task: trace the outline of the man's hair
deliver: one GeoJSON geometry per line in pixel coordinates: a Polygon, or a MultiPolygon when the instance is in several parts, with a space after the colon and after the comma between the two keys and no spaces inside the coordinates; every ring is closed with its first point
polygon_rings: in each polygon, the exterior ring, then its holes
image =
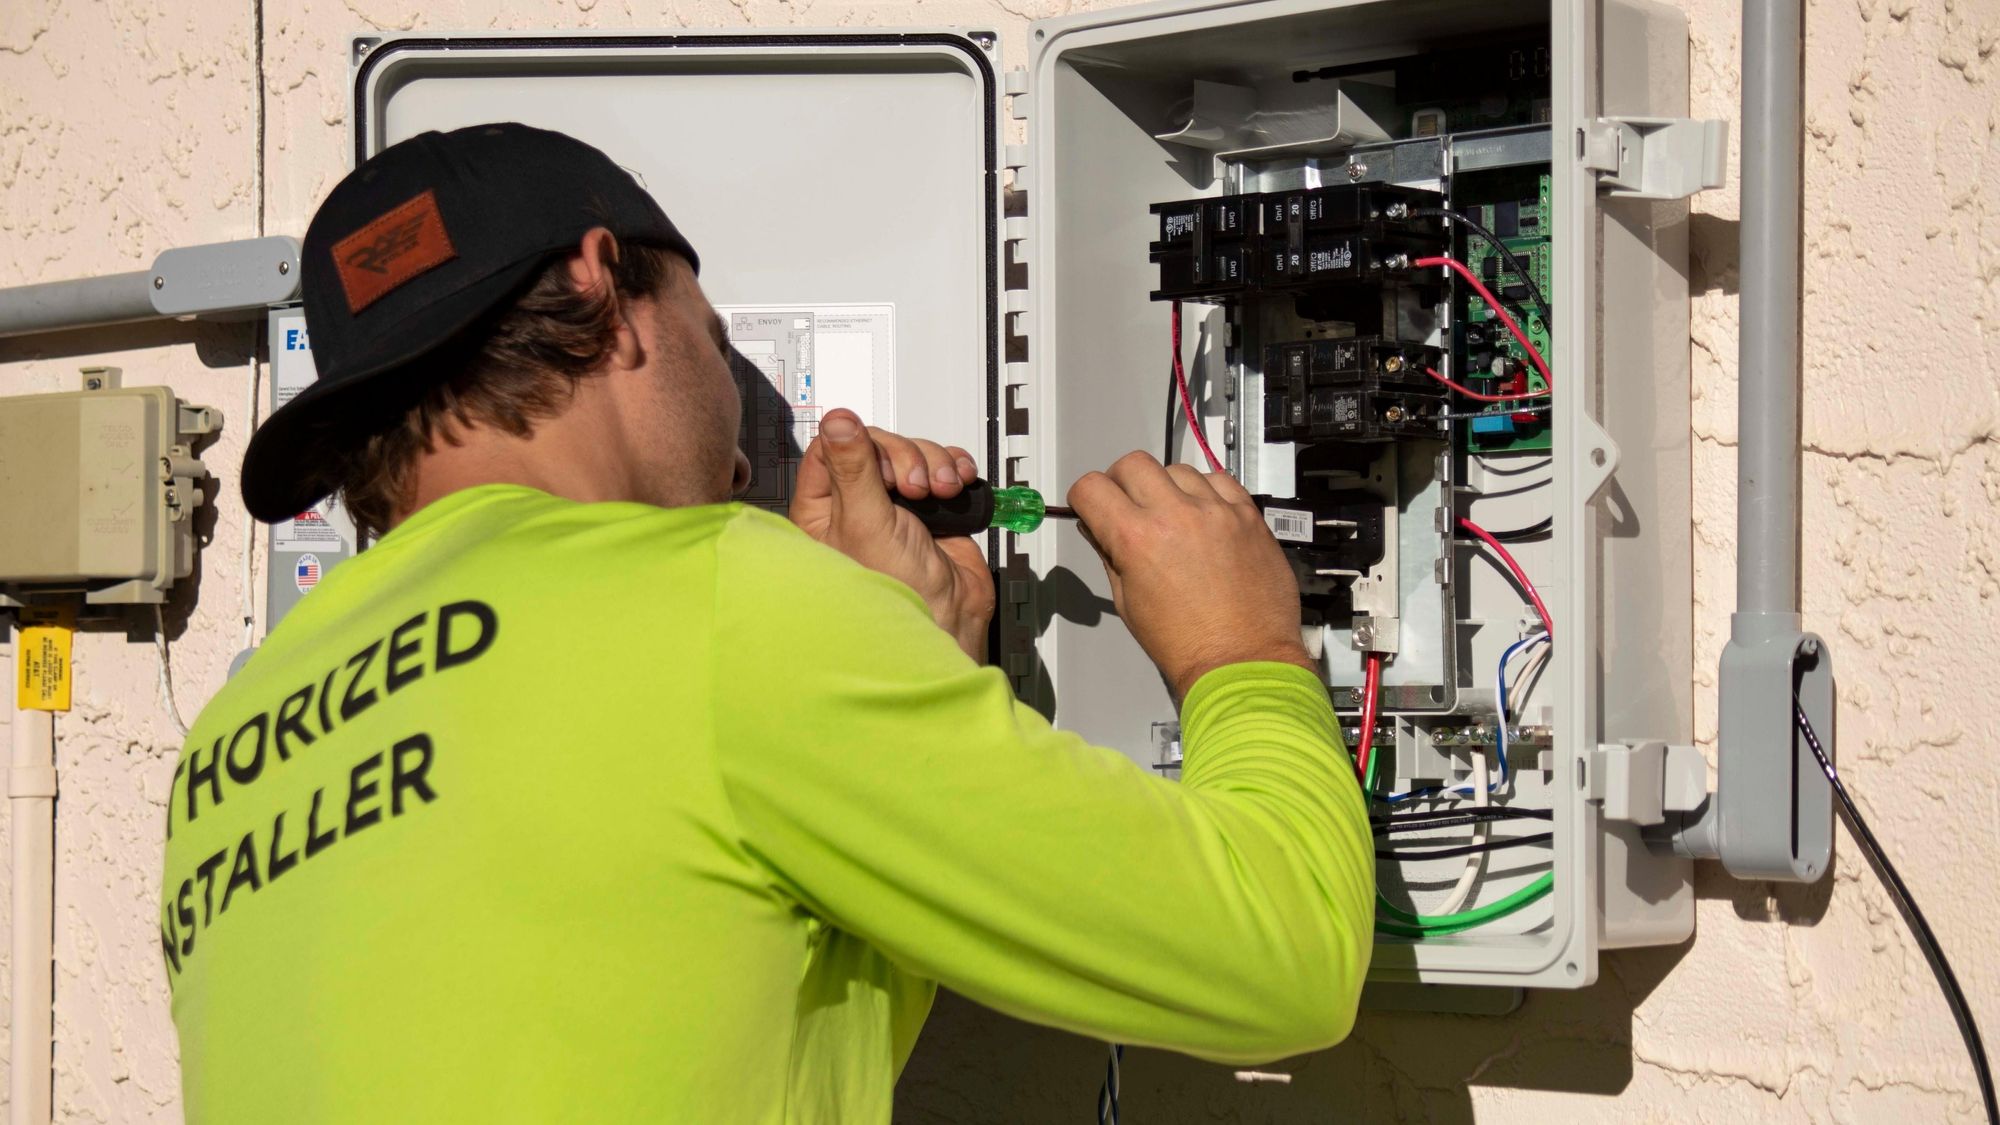
{"type": "MultiPolygon", "coordinates": [[[[442,440],[457,444],[454,428],[490,426],[520,437],[530,436],[536,422],[559,414],[573,396],[578,383],[603,362],[614,340],[616,300],[601,290],[579,292],[569,273],[566,255],[558,255],[511,306],[482,321],[456,342],[422,360],[427,390],[395,420],[358,432],[341,446],[330,476],[342,503],[362,535],[380,536],[412,499],[418,458],[442,440]]],[[[648,244],[618,246],[610,274],[621,298],[657,295],[671,276],[672,252],[648,244]]]]}

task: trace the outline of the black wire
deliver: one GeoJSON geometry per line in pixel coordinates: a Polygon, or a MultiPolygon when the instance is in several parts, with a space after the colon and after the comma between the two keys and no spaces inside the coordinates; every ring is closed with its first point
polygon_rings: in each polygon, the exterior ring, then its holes
{"type": "Polygon", "coordinates": [[[1119,1065],[1122,1060],[1123,1044],[1112,1044],[1098,1100],[1098,1125],[1118,1125],[1120,1118],[1120,1082],[1119,1065]]]}
{"type": "Polygon", "coordinates": [[[1447,208],[1413,208],[1411,214],[1421,216],[1433,215],[1446,217],[1486,241],[1518,277],[1538,308],[1543,325],[1550,328],[1553,324],[1549,303],[1526,264],[1493,232],[1468,214],[1447,208]]]}
{"type": "Polygon", "coordinates": [[[1797,726],[1832,787],[1845,823],[1904,917],[1940,985],[1969,1053],[1989,1122],[2000,1125],[2000,1100],[1996,1100],[1994,1081],[1978,1028],[1964,993],[1936,937],[1903,880],[1864,821],[1859,810],[1837,774],[1802,706],[1793,698],[1797,726]]]}
{"type": "MultiPolygon", "coordinates": [[[[1552,517],[1545,517],[1535,523],[1519,528],[1488,532],[1494,539],[1503,543],[1515,543],[1545,538],[1552,534],[1552,517]]],[[[1463,539],[1477,539],[1469,533],[1460,528],[1457,537],[1463,539]]]]}
{"type": "Polygon", "coordinates": [[[1436,815],[1419,820],[1388,820],[1376,819],[1371,822],[1373,834],[1380,835],[1415,832],[1463,826],[1487,822],[1524,819],[1552,820],[1552,813],[1547,810],[1520,809],[1505,807],[1484,808],[1469,808],[1454,810],[1442,810],[1436,815]]]}
{"type": "Polygon", "coordinates": [[[1501,838],[1457,846],[1429,849],[1398,848],[1392,849],[1377,849],[1374,856],[1379,860],[1418,860],[1451,858],[1515,847],[1536,845],[1552,842],[1553,833],[1538,833],[1529,835],[1501,838]]]}
{"type": "Polygon", "coordinates": [[[1167,405],[1162,462],[1163,466],[1176,463],[1175,440],[1180,418],[1178,384],[1170,363],[1168,368],[1167,387],[1167,405]]]}

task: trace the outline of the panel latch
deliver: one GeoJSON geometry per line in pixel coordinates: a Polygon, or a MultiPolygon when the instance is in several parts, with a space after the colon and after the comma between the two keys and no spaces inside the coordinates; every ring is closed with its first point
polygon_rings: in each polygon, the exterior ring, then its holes
{"type": "Polygon", "coordinates": [[[1601,188],[1611,196],[1663,200],[1684,199],[1700,191],[1722,187],[1726,181],[1729,126],[1726,120],[1638,117],[1607,117],[1596,119],[1579,130],[1579,157],[1584,165],[1598,174],[1601,188]]]}

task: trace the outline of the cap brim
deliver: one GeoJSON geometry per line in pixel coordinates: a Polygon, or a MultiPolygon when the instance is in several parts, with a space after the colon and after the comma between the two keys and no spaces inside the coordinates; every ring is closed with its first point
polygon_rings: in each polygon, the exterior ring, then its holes
{"type": "Polygon", "coordinates": [[[241,493],[248,512],[261,522],[274,523],[304,513],[333,491],[332,455],[367,432],[389,422],[416,402],[436,380],[410,367],[456,343],[459,336],[540,273],[546,258],[534,258],[500,271],[404,318],[369,327],[378,345],[362,352],[342,379],[316,381],[268,417],[250,437],[241,469],[241,493]],[[422,331],[405,331],[410,321],[422,320],[422,331]]]}

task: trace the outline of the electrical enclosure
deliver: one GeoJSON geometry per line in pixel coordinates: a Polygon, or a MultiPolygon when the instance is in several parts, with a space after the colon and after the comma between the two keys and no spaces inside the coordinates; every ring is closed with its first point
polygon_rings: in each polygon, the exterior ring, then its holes
{"type": "MultiPolygon", "coordinates": [[[[565,130],[603,148],[657,194],[704,258],[702,283],[745,355],[746,447],[759,462],[759,500],[781,502],[786,469],[823,407],[874,405],[873,420],[975,449],[996,484],[1031,484],[1058,501],[1071,480],[1136,448],[1160,452],[1169,403],[1169,306],[1156,291],[1200,288],[1153,260],[1177,204],[1215,199],[1219,233],[1261,219],[1247,198],[1333,200],[1327,189],[1366,186],[1375,198],[1444,200],[1506,230],[1550,300],[1527,328],[1554,375],[1552,396],[1478,301],[1439,270],[1380,302],[1206,295],[1185,307],[1187,372],[1208,438],[1293,545],[1306,597],[1301,626],[1354,741],[1366,651],[1386,653],[1377,738],[1390,790],[1467,784],[1497,739],[1501,654],[1536,632],[1534,609],[1490,555],[1455,533],[1458,516],[1492,528],[1548,527],[1511,547],[1550,608],[1552,642],[1519,661],[1510,701],[1513,769],[1493,800],[1533,815],[1489,830],[1548,837],[1486,858],[1469,902],[1493,902],[1547,878],[1554,889],[1486,926],[1380,940],[1375,982],[1578,988],[1595,979],[1600,949],[1682,940],[1694,923],[1688,864],[1646,839],[1661,817],[1665,745],[1692,742],[1686,203],[1600,190],[1605,120],[1684,116],[1688,85],[1685,17],[1653,0],[1439,0],[1199,3],[1172,0],[1032,24],[1024,69],[1006,70],[994,34],[977,29],[758,34],[518,33],[356,38],[352,48],[354,159],[421,131],[510,119],[565,130]],[[1399,377],[1368,388],[1433,412],[1362,433],[1279,425],[1287,362],[1353,375],[1393,354],[1399,377]],[[1500,407],[1454,406],[1413,366],[1436,364],[1514,394],[1500,407]]],[[[1031,535],[991,532],[988,553],[1000,577],[997,660],[1022,697],[1090,740],[1172,773],[1179,747],[1173,706],[1154,671],[1114,615],[1099,560],[1072,524],[1050,523],[1031,535]]],[[[1389,907],[1426,915],[1467,867],[1455,858],[1383,861],[1378,878],[1389,907]]],[[[1423,244],[1457,251],[1512,304],[1518,288],[1491,250],[1432,219],[1423,244]]],[[[1184,431],[1174,453],[1200,465],[1184,431]]]]}
{"type": "Polygon", "coordinates": [[[20,606],[39,597],[81,594],[87,604],[160,604],[174,583],[192,573],[196,548],[193,518],[208,471],[194,455],[196,440],[221,428],[221,414],[209,408],[189,406],[166,387],[119,388],[116,368],[95,368],[85,371],[86,391],[0,398],[0,520],[20,533],[0,537],[0,606],[20,606]]]}

